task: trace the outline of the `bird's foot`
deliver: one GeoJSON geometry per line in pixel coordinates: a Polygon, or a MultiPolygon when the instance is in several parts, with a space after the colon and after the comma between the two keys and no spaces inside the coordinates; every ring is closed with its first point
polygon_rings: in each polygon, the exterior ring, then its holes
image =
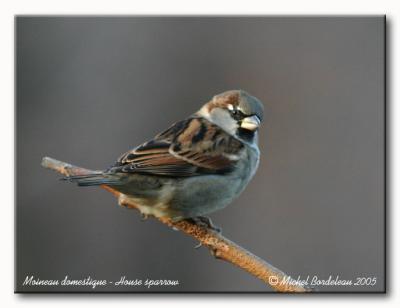
{"type": "Polygon", "coordinates": [[[202,243],[201,242],[195,246],[194,249],[200,249],[198,248],[202,247],[202,243]]]}
{"type": "Polygon", "coordinates": [[[210,218],[203,216],[196,216],[198,217],[187,218],[188,221],[193,223],[201,227],[205,227],[206,228],[214,231],[218,233],[221,233],[222,231],[223,230],[219,227],[213,224],[210,218]]]}

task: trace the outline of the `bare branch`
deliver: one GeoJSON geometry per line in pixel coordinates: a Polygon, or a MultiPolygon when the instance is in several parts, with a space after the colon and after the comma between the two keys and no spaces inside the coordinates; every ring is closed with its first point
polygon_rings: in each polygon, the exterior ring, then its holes
{"type": "MultiPolygon", "coordinates": [[[[209,248],[211,252],[216,258],[224,260],[233,264],[243,269],[252,275],[260,279],[276,291],[281,292],[307,292],[311,290],[300,284],[286,283],[291,279],[287,275],[267,262],[256,256],[218,233],[214,231],[197,225],[186,220],[175,222],[165,217],[161,218],[156,218],[162,223],[179,230],[191,236],[196,239],[203,245],[209,248]]],[[[43,167],[56,171],[64,175],[86,175],[94,171],[79,167],[47,157],[44,157],[42,163],[43,167]]],[[[108,186],[102,185],[101,187],[114,194],[119,200],[120,204],[132,208],[138,208],[133,204],[119,192],[108,186]]]]}

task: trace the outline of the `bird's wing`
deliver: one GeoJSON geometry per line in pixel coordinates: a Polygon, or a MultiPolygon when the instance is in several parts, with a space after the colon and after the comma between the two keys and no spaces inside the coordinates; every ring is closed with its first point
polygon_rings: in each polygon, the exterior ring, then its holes
{"type": "Polygon", "coordinates": [[[203,118],[197,117],[192,117],[176,123],[150,141],[145,143],[121,156],[113,168],[113,172],[148,174],[175,177],[185,177],[206,174],[219,174],[229,172],[233,169],[242,152],[243,144],[239,141],[228,134],[220,128],[203,118]]]}

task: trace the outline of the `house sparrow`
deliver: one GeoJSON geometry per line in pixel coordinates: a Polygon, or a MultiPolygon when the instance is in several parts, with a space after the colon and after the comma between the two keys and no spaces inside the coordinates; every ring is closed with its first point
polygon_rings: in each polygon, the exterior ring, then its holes
{"type": "Polygon", "coordinates": [[[203,216],[225,207],[242,192],[256,172],[259,162],[259,153],[257,132],[263,117],[263,105],[258,99],[241,90],[231,90],[215,96],[198,111],[186,119],[176,123],[149,141],[123,154],[112,167],[104,171],[82,176],[71,176],[65,178],[82,186],[107,185],[122,193],[122,198],[129,198],[144,215],[153,215],[157,217],[169,217],[175,221],[190,219],[197,223],[204,223],[209,227],[213,227],[210,220],[203,216]]]}

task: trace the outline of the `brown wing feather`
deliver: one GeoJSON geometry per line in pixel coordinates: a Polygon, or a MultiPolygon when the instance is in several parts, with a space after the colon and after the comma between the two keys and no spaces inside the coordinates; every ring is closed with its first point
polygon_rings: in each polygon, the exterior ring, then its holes
{"type": "Polygon", "coordinates": [[[122,155],[114,166],[113,171],[118,172],[140,173],[149,174],[171,176],[192,176],[213,173],[223,173],[231,171],[234,167],[239,157],[238,155],[243,146],[240,142],[213,124],[203,118],[193,117],[175,124],[152,140],[122,155]]]}

